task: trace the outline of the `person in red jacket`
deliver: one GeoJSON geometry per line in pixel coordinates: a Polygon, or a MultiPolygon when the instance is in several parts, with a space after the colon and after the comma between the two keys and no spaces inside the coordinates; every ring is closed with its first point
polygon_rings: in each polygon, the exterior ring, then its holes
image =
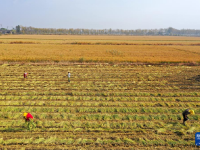
{"type": "Polygon", "coordinates": [[[33,119],[33,116],[29,113],[24,113],[24,118],[26,122],[29,121],[31,120],[29,119],[33,119]]]}
{"type": "Polygon", "coordinates": [[[24,78],[27,78],[28,74],[26,71],[24,74],[24,78]]]}

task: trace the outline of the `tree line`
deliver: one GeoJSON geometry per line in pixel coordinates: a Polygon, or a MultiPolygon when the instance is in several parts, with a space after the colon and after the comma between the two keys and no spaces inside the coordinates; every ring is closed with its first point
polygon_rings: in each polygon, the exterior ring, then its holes
{"type": "Polygon", "coordinates": [[[170,36],[200,36],[200,30],[190,29],[183,29],[179,30],[171,27],[163,29],[140,29],[132,30],[114,29],[74,29],[72,28],[68,29],[64,29],[46,28],[41,28],[18,26],[20,25],[16,26],[16,33],[19,34],[32,34],[51,35],[136,35],[140,36],[147,35],[157,36],[155,35],[170,36]]]}

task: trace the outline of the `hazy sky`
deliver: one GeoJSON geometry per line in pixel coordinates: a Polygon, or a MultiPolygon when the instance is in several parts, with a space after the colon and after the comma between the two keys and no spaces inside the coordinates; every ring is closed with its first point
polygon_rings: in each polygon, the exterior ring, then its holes
{"type": "Polygon", "coordinates": [[[105,29],[111,28],[114,29],[156,29],[172,27],[178,29],[200,29],[200,0],[0,0],[0,24],[5,28],[11,28],[17,26],[15,25],[29,26],[41,28],[70,28],[105,29]]]}

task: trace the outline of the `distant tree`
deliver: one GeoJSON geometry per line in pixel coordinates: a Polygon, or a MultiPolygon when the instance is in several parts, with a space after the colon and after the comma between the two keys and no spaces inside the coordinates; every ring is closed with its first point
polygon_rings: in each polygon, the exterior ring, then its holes
{"type": "Polygon", "coordinates": [[[8,30],[5,28],[1,28],[0,30],[3,31],[8,30]]]}
{"type": "Polygon", "coordinates": [[[167,31],[169,35],[173,35],[173,32],[176,30],[174,28],[170,27],[169,27],[167,31]]]}
{"type": "MultiPolygon", "coordinates": [[[[189,29],[185,29],[179,30],[171,27],[163,29],[140,29],[132,30],[114,29],[91,29],[72,29],[74,28],[66,29],[43,28],[25,27],[17,25],[19,26],[16,26],[16,33],[19,34],[42,34],[47,35],[51,34],[68,35],[135,35],[139,36],[144,35],[150,35],[155,36],[159,35],[168,36],[200,36],[200,30],[189,29]]],[[[6,30],[5,28],[1,28],[0,30],[3,34],[6,30]]]]}
{"type": "Polygon", "coordinates": [[[17,27],[16,25],[16,33],[19,34],[21,33],[19,24],[17,27]]]}

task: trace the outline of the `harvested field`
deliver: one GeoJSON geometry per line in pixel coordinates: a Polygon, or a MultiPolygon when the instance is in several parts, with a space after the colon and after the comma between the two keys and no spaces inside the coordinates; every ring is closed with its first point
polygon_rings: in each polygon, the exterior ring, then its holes
{"type": "Polygon", "coordinates": [[[199,107],[200,103],[200,84],[199,80],[200,70],[200,66],[138,65],[80,64],[48,64],[38,65],[34,63],[16,64],[7,64],[5,63],[0,66],[0,73],[1,77],[0,82],[0,123],[1,149],[7,148],[8,149],[156,149],[196,149],[194,138],[195,133],[200,130],[200,111],[199,107]],[[22,116],[24,112],[30,112],[34,117],[36,128],[31,131],[24,128],[22,116]],[[189,116],[190,119],[184,127],[182,124],[182,111],[188,108],[192,108],[195,112],[195,116],[189,116]],[[71,71],[71,83],[67,82],[67,72],[71,71]],[[23,71],[27,71],[29,74],[27,79],[23,79],[23,71]]]}

